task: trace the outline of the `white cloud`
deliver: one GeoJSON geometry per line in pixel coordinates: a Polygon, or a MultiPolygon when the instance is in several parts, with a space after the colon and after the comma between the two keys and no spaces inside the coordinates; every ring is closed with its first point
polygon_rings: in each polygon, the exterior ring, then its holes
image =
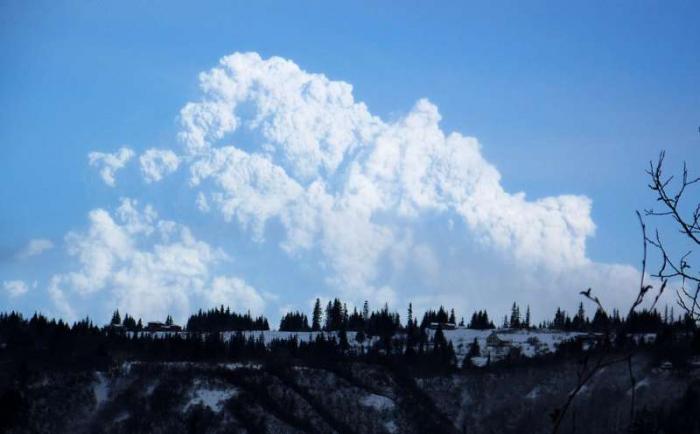
{"type": "Polygon", "coordinates": [[[68,300],[64,291],[60,288],[61,278],[60,276],[54,276],[51,280],[47,291],[51,300],[57,311],[57,314],[69,321],[75,321],[77,318],[76,312],[68,300]]]}
{"type": "Polygon", "coordinates": [[[199,159],[191,165],[191,181],[195,186],[207,179],[211,179],[216,191],[207,197],[202,195],[198,196],[198,205],[200,209],[207,210],[210,203],[219,209],[228,222],[234,217],[245,226],[250,226],[258,238],[262,238],[265,221],[271,217],[279,215],[302,191],[302,187],[289,177],[282,168],[273,164],[267,159],[258,155],[246,153],[232,146],[211,150],[206,159],[199,159]]]}
{"type": "Polygon", "coordinates": [[[66,237],[68,252],[78,263],[75,271],[54,275],[49,286],[49,294],[59,312],[70,319],[80,310],[73,305],[103,293],[108,294],[104,309],[118,308],[123,312],[147,319],[161,319],[170,314],[183,321],[193,307],[199,307],[201,302],[234,303],[251,303],[250,308],[263,309],[265,302],[255,289],[236,278],[223,276],[212,277],[215,266],[228,258],[223,252],[194,237],[189,228],[171,221],[161,220],[151,206],[139,207],[136,201],[124,197],[113,215],[101,208],[89,212],[89,229],[85,232],[71,232],[66,237]]]}
{"type": "MultiPolygon", "coordinates": [[[[264,60],[254,52],[223,57],[217,67],[200,75],[202,101],[189,103],[181,110],[181,139],[190,165],[191,183],[198,191],[199,209],[219,211],[225,220],[250,228],[255,239],[263,241],[266,221],[278,218],[287,233],[280,246],[292,256],[315,251],[322,253],[321,266],[330,270],[326,280],[350,298],[390,299],[397,297],[398,286],[404,282],[395,273],[417,255],[418,265],[429,275],[451,274],[463,267],[480,268],[473,264],[452,264],[453,269],[436,260],[433,252],[448,248],[423,233],[436,230],[425,222],[441,218],[441,227],[451,227],[448,249],[484,249],[497,253],[512,282],[500,282],[500,290],[512,297],[539,287],[552,288],[552,304],[575,295],[579,286],[598,281],[602,290],[614,291],[613,283],[623,286],[617,290],[629,294],[633,267],[593,263],[586,254],[586,240],[594,234],[595,226],[590,216],[591,200],[584,196],[564,195],[528,201],[524,193],[509,193],[502,187],[498,170],[483,158],[477,138],[442,131],[437,106],[422,98],[404,116],[389,122],[371,114],[363,103],[354,101],[351,85],[303,71],[291,61],[276,57],[264,60]],[[424,238],[421,246],[413,247],[413,235],[424,238]],[[460,233],[454,228],[456,219],[463,223],[460,233]],[[578,283],[564,277],[580,276],[578,283]],[[532,274],[544,279],[538,283],[532,274]],[[565,281],[570,287],[558,287],[565,281]]],[[[444,280],[430,291],[451,296],[471,297],[476,290],[444,280]]],[[[480,259],[457,254],[464,260],[480,259]]]]}
{"type": "Polygon", "coordinates": [[[206,298],[210,306],[214,307],[222,305],[228,305],[233,309],[243,312],[249,310],[255,314],[261,313],[265,306],[265,300],[256,290],[240,278],[220,276],[213,279],[210,290],[206,293],[206,298]]]}
{"type": "Polygon", "coordinates": [[[47,239],[32,239],[17,255],[18,258],[23,259],[42,254],[44,252],[53,248],[54,246],[53,242],[47,239]]]}
{"type": "Polygon", "coordinates": [[[200,191],[197,196],[196,203],[197,207],[201,212],[206,213],[210,211],[210,207],[205,194],[200,191]]]}
{"type": "Polygon", "coordinates": [[[172,150],[150,149],[139,157],[140,167],[145,180],[147,183],[160,181],[164,176],[177,170],[180,163],[179,157],[172,150]]]}
{"type": "Polygon", "coordinates": [[[130,148],[122,147],[115,153],[92,152],[88,154],[89,165],[100,169],[100,176],[107,185],[113,187],[115,186],[115,173],[124,167],[129,160],[134,156],[134,152],[130,148]]]}
{"type": "Polygon", "coordinates": [[[21,296],[27,293],[29,289],[28,285],[24,281],[20,280],[13,280],[9,281],[3,281],[3,289],[7,292],[8,296],[13,298],[21,296]]]}

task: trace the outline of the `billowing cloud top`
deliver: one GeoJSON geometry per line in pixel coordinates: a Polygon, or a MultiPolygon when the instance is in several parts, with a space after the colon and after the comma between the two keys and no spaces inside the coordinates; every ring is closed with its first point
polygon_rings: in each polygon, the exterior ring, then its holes
{"type": "Polygon", "coordinates": [[[180,111],[183,130],[180,135],[190,160],[191,181],[196,187],[206,180],[211,181],[206,203],[214,205],[228,221],[234,218],[253,229],[255,235],[261,238],[265,221],[278,216],[288,231],[283,246],[290,251],[320,246],[342,285],[364,292],[372,290],[380,257],[397,244],[403,229],[409,228],[422,216],[435,213],[459,216],[472,232],[461,236],[476,238],[525,264],[559,271],[589,265],[585,250],[586,240],[596,229],[590,216],[591,200],[581,196],[558,196],[529,202],[523,193],[509,194],[502,188],[498,171],[482,157],[478,140],[455,133],[446,134],[440,129],[438,108],[427,100],[419,100],[405,116],[391,123],[372,115],[364,104],[354,101],[351,84],[329,80],[323,75],[306,73],[291,61],[276,57],[265,60],[255,53],[235,54],[221,59],[219,66],[199,76],[204,97],[200,102],[189,103],[180,111]],[[246,143],[215,146],[241,129],[250,137],[246,143]]]}
{"type": "MultiPolygon", "coordinates": [[[[498,170],[483,158],[478,140],[441,130],[439,108],[423,98],[401,117],[391,122],[372,114],[364,103],[354,100],[351,85],[300,69],[294,62],[277,57],[262,59],[257,53],[238,53],[222,58],[218,66],[200,74],[201,100],[187,104],[180,110],[180,149],[147,150],[139,159],[145,181],[159,181],[182,165],[189,172],[189,184],[197,193],[196,207],[246,229],[254,240],[268,244],[268,222],[275,220],[284,229],[277,245],[295,261],[304,260],[316,262],[330,292],[357,302],[366,299],[376,302],[448,302],[466,308],[502,306],[517,298],[522,303],[566,304],[584,286],[596,286],[612,304],[625,299],[632,290],[637,271],[631,266],[595,263],[586,256],[586,241],[596,230],[590,214],[591,200],[583,196],[567,195],[528,200],[524,193],[509,193],[502,187],[498,170]]],[[[131,237],[164,234],[163,227],[180,227],[172,222],[157,221],[153,210],[135,213],[133,203],[126,201],[119,207],[120,224],[104,210],[92,211],[90,234],[68,236],[69,251],[79,259],[81,270],[57,276],[51,286],[56,300],[63,300],[62,284],[67,282],[81,294],[108,286],[122,305],[135,293],[155,310],[159,300],[177,299],[182,310],[190,306],[184,286],[216,300],[241,298],[260,307],[265,301],[239,277],[209,277],[207,267],[217,258],[210,247],[194,240],[188,229],[170,229],[171,242],[156,241],[150,250],[137,250],[131,237]]],[[[115,174],[133,155],[124,148],[115,154],[92,153],[89,162],[102,167],[102,179],[113,186],[115,174]]]]}

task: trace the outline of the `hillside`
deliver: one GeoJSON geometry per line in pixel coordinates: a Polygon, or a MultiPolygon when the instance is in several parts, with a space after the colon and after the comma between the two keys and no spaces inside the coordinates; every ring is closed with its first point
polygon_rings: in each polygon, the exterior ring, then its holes
{"type": "MultiPolygon", "coordinates": [[[[461,432],[546,433],[551,431],[550,412],[560,404],[575,382],[577,363],[570,361],[555,361],[508,368],[488,368],[456,372],[445,375],[419,376],[390,363],[348,362],[316,366],[305,364],[278,366],[242,363],[124,363],[105,371],[85,371],[66,373],[47,373],[33,377],[21,391],[21,426],[8,432],[92,432],[123,433],[143,432],[168,433],[204,432],[325,433],[461,432]]],[[[661,368],[649,355],[639,355],[635,361],[637,419],[653,415],[653,421],[686,433],[699,428],[690,411],[700,409],[700,370],[681,371],[661,368]]],[[[583,392],[566,423],[576,425],[576,432],[602,433],[622,431],[629,425],[629,397],[631,393],[626,366],[616,366],[602,373],[583,392]]]]}

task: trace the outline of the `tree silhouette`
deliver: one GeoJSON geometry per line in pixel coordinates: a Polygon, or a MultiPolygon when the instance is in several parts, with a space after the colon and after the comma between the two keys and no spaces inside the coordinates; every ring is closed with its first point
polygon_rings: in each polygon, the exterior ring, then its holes
{"type": "Polygon", "coordinates": [[[317,298],[314,305],[312,316],[312,330],[315,331],[320,331],[321,327],[321,318],[322,314],[320,300],[321,299],[317,298]]]}

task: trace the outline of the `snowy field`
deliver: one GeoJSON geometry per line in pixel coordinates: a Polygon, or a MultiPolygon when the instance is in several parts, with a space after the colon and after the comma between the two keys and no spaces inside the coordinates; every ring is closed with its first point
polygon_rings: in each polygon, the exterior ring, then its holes
{"type": "MultiPolygon", "coordinates": [[[[504,329],[480,330],[464,328],[459,328],[452,330],[443,330],[446,340],[451,341],[461,365],[468,352],[475,338],[480,346],[481,356],[472,358],[472,362],[478,366],[484,365],[488,359],[495,361],[501,359],[510,348],[518,348],[523,356],[530,357],[555,352],[558,344],[584,334],[580,332],[566,332],[555,330],[538,330],[504,329]],[[487,345],[487,337],[493,333],[501,340],[505,342],[505,346],[498,348],[487,345]]],[[[338,332],[288,332],[272,330],[264,331],[248,331],[240,332],[247,338],[261,339],[268,345],[274,340],[285,340],[295,338],[301,342],[312,342],[318,335],[323,334],[328,338],[333,337],[338,338],[338,332]]],[[[347,331],[348,344],[355,350],[368,349],[380,339],[377,337],[366,337],[362,343],[356,340],[357,332],[347,331]]],[[[186,338],[189,332],[137,332],[141,336],[150,336],[158,338],[177,335],[186,338]]],[[[222,332],[223,341],[228,341],[239,332],[222,332]]],[[[427,333],[431,339],[436,331],[428,329],[427,333]]]]}
{"type": "Polygon", "coordinates": [[[549,353],[555,352],[558,344],[584,334],[580,332],[566,332],[555,330],[533,330],[511,329],[478,330],[463,328],[452,330],[445,330],[444,333],[447,340],[452,342],[460,364],[469,351],[472,343],[476,337],[481,351],[481,357],[476,357],[472,360],[475,365],[480,366],[484,364],[490,355],[492,361],[500,360],[504,355],[503,351],[487,346],[487,337],[495,332],[497,337],[508,344],[510,348],[518,348],[524,357],[532,357],[549,353]]]}

